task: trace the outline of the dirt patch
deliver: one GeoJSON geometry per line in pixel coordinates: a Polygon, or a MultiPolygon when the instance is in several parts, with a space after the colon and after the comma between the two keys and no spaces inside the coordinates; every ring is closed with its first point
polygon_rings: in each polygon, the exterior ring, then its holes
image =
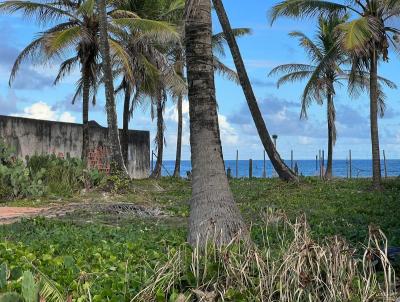
{"type": "Polygon", "coordinates": [[[0,207],[0,224],[11,223],[17,220],[22,218],[35,216],[40,214],[45,209],[43,208],[20,207],[0,207]]]}
{"type": "Polygon", "coordinates": [[[134,215],[142,218],[147,217],[168,217],[169,215],[161,209],[156,207],[151,207],[127,203],[72,203],[64,205],[41,208],[17,207],[0,207],[0,224],[8,224],[16,222],[23,218],[29,218],[39,216],[50,218],[62,217],[68,214],[72,214],[77,211],[87,211],[93,213],[98,213],[114,215],[134,215]]]}

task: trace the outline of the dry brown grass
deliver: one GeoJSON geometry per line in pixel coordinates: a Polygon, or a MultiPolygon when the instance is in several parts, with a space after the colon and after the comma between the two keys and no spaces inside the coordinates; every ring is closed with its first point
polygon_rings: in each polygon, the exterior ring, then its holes
{"type": "Polygon", "coordinates": [[[228,246],[220,247],[210,244],[206,250],[192,249],[186,246],[170,251],[169,260],[158,268],[145,287],[132,301],[176,301],[201,301],[205,302],[224,301],[281,301],[290,302],[297,301],[320,302],[358,301],[396,301],[397,295],[395,281],[395,274],[387,257],[387,239],[379,229],[370,228],[368,244],[364,247],[363,256],[356,255],[356,250],[339,237],[328,238],[322,242],[315,242],[310,235],[310,230],[305,217],[300,217],[295,223],[291,223],[282,212],[270,212],[265,215],[264,245],[262,247],[244,244],[235,238],[228,246]],[[279,243],[270,244],[268,236],[269,228],[276,224],[280,225],[279,243]],[[379,265],[381,272],[375,272],[379,265]]]}

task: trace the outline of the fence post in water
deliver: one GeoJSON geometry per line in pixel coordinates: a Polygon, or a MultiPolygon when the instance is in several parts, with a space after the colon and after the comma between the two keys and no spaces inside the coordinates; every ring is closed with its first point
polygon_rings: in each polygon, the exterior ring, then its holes
{"type": "Polygon", "coordinates": [[[264,149],[263,155],[264,159],[263,157],[263,178],[266,178],[266,158],[265,151],[264,149]]]}
{"type": "Polygon", "coordinates": [[[386,159],[385,150],[383,150],[384,165],[384,168],[385,178],[387,178],[387,166],[386,159]]]}
{"type": "Polygon", "coordinates": [[[249,161],[249,178],[252,178],[253,176],[253,162],[251,158],[249,161]]]}
{"type": "Polygon", "coordinates": [[[239,177],[238,172],[238,160],[239,154],[238,156],[238,151],[237,149],[236,156],[236,178],[238,178],[239,177]]]}
{"type": "Polygon", "coordinates": [[[351,180],[352,177],[352,157],[351,150],[349,150],[349,176],[351,180]]]}
{"type": "Polygon", "coordinates": [[[291,150],[291,170],[293,170],[293,150],[291,150]]]}

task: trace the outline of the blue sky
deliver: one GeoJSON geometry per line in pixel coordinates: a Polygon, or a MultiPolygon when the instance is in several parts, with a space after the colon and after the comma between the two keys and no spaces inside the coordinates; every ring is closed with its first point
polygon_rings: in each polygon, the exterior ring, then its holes
{"type": "MultiPolygon", "coordinates": [[[[290,150],[294,150],[296,159],[314,159],[318,149],[326,149],[326,106],[314,105],[310,107],[308,120],[299,120],[300,104],[300,97],[304,83],[286,85],[277,90],[275,84],[277,78],[268,78],[267,73],[278,64],[307,62],[307,58],[295,39],[289,37],[288,33],[293,30],[302,31],[310,36],[314,36],[315,20],[300,20],[280,19],[271,27],[267,19],[267,12],[276,1],[247,0],[246,2],[225,0],[225,5],[233,27],[250,27],[253,31],[252,35],[240,38],[239,43],[244,60],[269,131],[278,135],[278,149],[284,158],[290,158],[290,150]]],[[[51,85],[59,66],[32,66],[28,61],[23,65],[12,88],[8,88],[8,80],[12,64],[19,51],[33,39],[40,28],[18,16],[2,16],[0,18],[0,36],[2,43],[0,50],[0,114],[76,122],[81,122],[81,100],[72,106],[71,101],[79,71],[75,71],[58,86],[51,85]]],[[[219,117],[224,155],[225,159],[234,159],[237,148],[241,159],[262,159],[263,150],[240,87],[218,76],[216,80],[217,98],[219,106],[219,117]]],[[[346,94],[346,89],[338,89],[336,99],[338,139],[333,158],[344,159],[351,148],[353,153],[353,158],[370,158],[369,122],[369,104],[367,95],[363,95],[356,99],[350,99],[346,94]]],[[[400,110],[399,91],[386,89],[387,99],[387,108],[385,117],[379,120],[380,126],[381,149],[385,149],[388,158],[400,158],[400,134],[398,116],[400,110]]],[[[165,112],[167,145],[165,152],[165,159],[175,159],[177,113],[173,103],[170,99],[165,112]]],[[[151,130],[152,140],[155,134],[155,121],[151,121],[149,109],[138,107],[130,124],[131,129],[151,130]]],[[[398,55],[390,53],[390,63],[380,63],[380,75],[390,79],[400,86],[398,74],[400,63],[398,55]]],[[[104,106],[104,92],[100,90],[98,96],[98,104],[90,110],[90,118],[106,126],[104,106]]],[[[188,105],[187,100],[184,104],[184,120],[183,159],[190,159],[188,116],[188,105]]],[[[228,48],[227,55],[223,60],[228,66],[234,67],[228,48]]],[[[122,116],[122,99],[118,98],[118,113],[122,116]]],[[[220,28],[217,20],[214,15],[214,31],[219,32],[220,28]]]]}

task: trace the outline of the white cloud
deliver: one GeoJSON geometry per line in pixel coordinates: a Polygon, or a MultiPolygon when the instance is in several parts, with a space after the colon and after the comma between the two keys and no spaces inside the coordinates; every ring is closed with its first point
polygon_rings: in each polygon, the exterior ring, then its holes
{"type": "Polygon", "coordinates": [[[232,126],[228,121],[226,116],[219,114],[218,117],[219,122],[221,139],[224,144],[233,145],[237,145],[239,139],[235,129],[232,126]]]}
{"type": "Polygon", "coordinates": [[[314,141],[314,139],[310,137],[306,136],[300,136],[298,139],[299,144],[304,145],[311,145],[314,141]]]}
{"type": "Polygon", "coordinates": [[[68,111],[63,112],[59,112],[52,109],[52,107],[45,103],[40,101],[29,106],[24,108],[22,113],[15,113],[11,115],[16,116],[35,119],[57,121],[70,122],[72,123],[76,121],[74,116],[68,111]]]}
{"type": "Polygon", "coordinates": [[[74,123],[76,122],[76,118],[69,112],[65,111],[67,112],[64,112],[60,115],[58,120],[62,122],[74,123]]]}

